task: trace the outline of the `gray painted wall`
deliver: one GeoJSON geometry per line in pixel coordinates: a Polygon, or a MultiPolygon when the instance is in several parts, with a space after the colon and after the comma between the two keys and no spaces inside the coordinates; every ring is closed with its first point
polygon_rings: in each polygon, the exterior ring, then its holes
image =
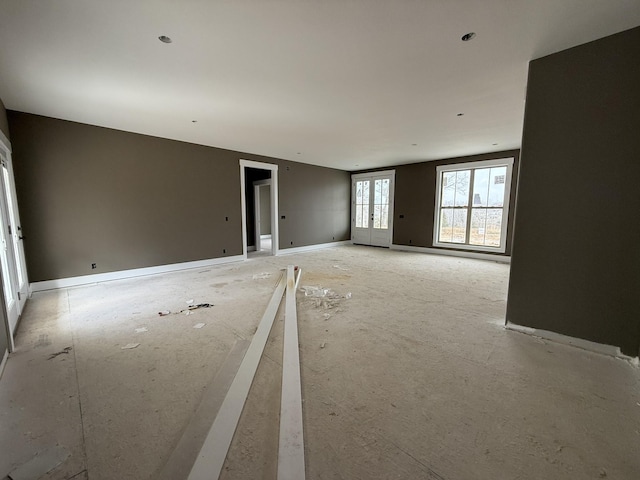
{"type": "Polygon", "coordinates": [[[350,240],[350,173],[343,171],[314,167],[310,165],[292,162],[282,162],[279,173],[279,222],[280,248],[286,248],[325,243],[335,241],[350,240]]]}
{"type": "MultiPolygon", "coordinates": [[[[517,180],[519,164],[519,150],[514,150],[500,152],[402,165],[380,169],[385,170],[395,169],[396,173],[394,204],[394,225],[393,244],[421,247],[438,248],[433,246],[433,231],[435,219],[436,179],[436,168],[440,165],[446,165],[484,160],[513,157],[514,161],[510,199],[510,208],[505,253],[495,255],[510,255],[512,242],[513,223],[517,180]]],[[[366,170],[358,173],[362,173],[376,170],[366,170]]]]}
{"type": "Polygon", "coordinates": [[[640,182],[640,27],[530,62],[519,187],[507,312],[507,320],[512,323],[556,332],[601,343],[618,346],[628,355],[638,356],[640,341],[640,225],[640,196],[637,191],[640,182]]]}
{"type": "MultiPolygon", "coordinates": [[[[6,313],[5,302],[2,284],[3,281],[1,269],[0,270],[0,363],[8,347],[8,327],[6,313]]],[[[10,140],[8,124],[5,107],[1,99],[0,100],[0,128],[6,137],[10,140]]]]}
{"type": "Polygon", "coordinates": [[[5,106],[1,99],[0,100],[0,129],[7,138],[10,138],[9,129],[8,119],[7,118],[5,106]]]}
{"type": "Polygon", "coordinates": [[[279,164],[279,210],[285,219],[280,220],[280,247],[301,246],[350,239],[349,204],[350,178],[347,172],[232,151],[169,140],[22,113],[9,111],[8,116],[12,134],[13,158],[30,282],[236,255],[242,254],[240,171],[239,159],[279,164]],[[97,263],[97,269],[91,270],[91,263],[97,263]]]}

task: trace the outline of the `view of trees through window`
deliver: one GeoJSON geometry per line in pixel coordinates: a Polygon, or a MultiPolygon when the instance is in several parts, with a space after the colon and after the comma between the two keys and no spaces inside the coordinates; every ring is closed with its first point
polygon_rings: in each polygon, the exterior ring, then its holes
{"type": "Polygon", "coordinates": [[[370,181],[368,180],[356,182],[356,207],[355,222],[357,228],[367,228],[368,225],[370,197],[369,191],[370,181]]]}
{"type": "Polygon", "coordinates": [[[389,218],[388,218],[390,198],[390,183],[389,179],[375,179],[373,182],[373,199],[370,198],[371,180],[356,181],[355,202],[355,226],[358,228],[369,228],[369,216],[372,212],[373,229],[385,229],[389,228],[389,218]],[[371,206],[371,200],[373,200],[373,204],[371,206]],[[370,212],[371,207],[374,209],[370,212]]]}
{"type": "Polygon", "coordinates": [[[389,192],[389,179],[376,179],[374,183],[374,205],[373,228],[380,229],[388,229],[389,192]]]}
{"type": "Polygon", "coordinates": [[[498,166],[494,167],[446,171],[441,172],[441,196],[440,201],[438,242],[453,243],[482,246],[500,247],[502,235],[502,224],[507,172],[507,166],[498,166]]]}

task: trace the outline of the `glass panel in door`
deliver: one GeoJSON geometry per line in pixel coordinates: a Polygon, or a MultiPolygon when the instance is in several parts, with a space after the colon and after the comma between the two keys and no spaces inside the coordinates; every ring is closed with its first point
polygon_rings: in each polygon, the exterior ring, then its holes
{"type": "Polygon", "coordinates": [[[367,179],[362,180],[358,180],[353,183],[354,212],[353,233],[353,239],[354,243],[359,243],[368,244],[370,241],[370,213],[371,201],[370,188],[371,182],[367,179]]]}
{"type": "Polygon", "coordinates": [[[3,282],[3,290],[7,315],[7,319],[10,333],[12,339],[15,332],[20,312],[17,291],[17,281],[15,265],[11,245],[11,239],[9,233],[9,226],[6,205],[6,198],[4,195],[4,188],[0,188],[0,261],[2,270],[3,282]]]}
{"type": "Polygon", "coordinates": [[[10,152],[0,142],[0,163],[2,167],[0,186],[0,260],[3,278],[3,285],[9,330],[13,338],[18,319],[28,295],[28,283],[25,265],[24,254],[20,232],[19,221],[11,163],[10,152]]]}
{"type": "Polygon", "coordinates": [[[23,262],[23,256],[20,243],[21,239],[19,223],[16,218],[16,210],[11,193],[12,191],[8,169],[3,162],[3,175],[4,189],[10,225],[11,225],[10,233],[12,246],[16,265],[16,272],[18,283],[18,288],[21,290],[25,283],[25,270],[23,262]]]}
{"type": "Polygon", "coordinates": [[[8,226],[5,222],[4,215],[0,215],[0,259],[2,271],[3,285],[5,300],[8,307],[15,299],[15,294],[9,263],[9,245],[7,232],[8,230],[8,226]]]}
{"type": "Polygon", "coordinates": [[[385,179],[376,179],[374,182],[374,205],[373,228],[376,229],[388,229],[389,196],[389,189],[390,181],[386,177],[385,179]]]}

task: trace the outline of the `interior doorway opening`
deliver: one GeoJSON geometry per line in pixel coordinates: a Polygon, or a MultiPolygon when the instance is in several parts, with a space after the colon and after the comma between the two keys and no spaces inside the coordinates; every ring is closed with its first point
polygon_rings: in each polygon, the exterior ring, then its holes
{"type": "Polygon", "coordinates": [[[255,248],[256,254],[265,255],[271,255],[272,248],[271,221],[271,179],[253,181],[254,195],[254,209],[255,213],[254,220],[255,248]]]}
{"type": "Polygon", "coordinates": [[[243,245],[243,255],[245,259],[257,256],[278,255],[278,190],[277,165],[250,161],[240,160],[241,174],[243,245]]]}

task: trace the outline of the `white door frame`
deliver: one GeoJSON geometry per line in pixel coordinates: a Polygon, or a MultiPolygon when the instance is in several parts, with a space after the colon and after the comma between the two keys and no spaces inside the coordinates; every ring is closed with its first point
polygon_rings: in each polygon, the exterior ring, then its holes
{"type": "Polygon", "coordinates": [[[261,251],[261,205],[260,188],[266,185],[271,186],[271,179],[267,179],[263,180],[253,181],[254,189],[254,198],[255,220],[254,224],[255,236],[256,251],[261,251]]]}
{"type": "MultiPolygon", "coordinates": [[[[386,177],[390,178],[389,193],[388,230],[388,244],[385,240],[384,244],[373,242],[368,243],[371,245],[390,247],[393,242],[393,228],[394,208],[395,186],[395,169],[393,170],[377,171],[358,174],[352,174],[351,179],[352,183],[351,204],[351,228],[352,232],[351,239],[354,244],[355,217],[355,182],[364,179],[375,179],[381,177],[386,177]]],[[[370,190],[370,199],[373,199],[373,190],[370,190]]],[[[373,185],[369,188],[373,189],[373,185]]]]}
{"type": "MultiPolygon", "coordinates": [[[[29,295],[29,285],[26,268],[26,264],[23,246],[19,243],[22,239],[20,227],[20,222],[12,163],[11,153],[12,151],[9,139],[0,131],[0,149],[4,157],[8,175],[8,192],[5,187],[4,179],[0,177],[0,206],[3,210],[2,214],[10,217],[5,219],[11,226],[11,232],[5,232],[10,243],[8,247],[8,268],[10,272],[10,278],[2,279],[6,282],[10,282],[11,287],[17,296],[9,309],[5,301],[6,326],[9,343],[9,351],[15,351],[14,338],[22,310],[29,295]],[[17,269],[19,269],[23,280],[19,285],[17,269]],[[11,205],[7,203],[6,198],[10,198],[11,205]],[[12,216],[15,224],[10,224],[12,216]],[[17,247],[17,259],[14,243],[17,247]]],[[[1,164],[0,166],[0,175],[3,175],[1,164]]]]}
{"type": "Polygon", "coordinates": [[[242,223],[243,258],[247,260],[247,227],[246,229],[247,210],[245,194],[245,168],[251,168],[271,171],[271,214],[272,256],[278,255],[279,249],[278,218],[278,165],[261,162],[252,161],[240,159],[240,175],[242,223]]]}
{"type": "Polygon", "coordinates": [[[13,218],[12,233],[11,231],[12,240],[15,246],[14,252],[18,256],[14,255],[14,260],[16,269],[20,269],[20,275],[22,278],[22,284],[18,284],[17,288],[20,293],[19,304],[19,309],[20,315],[24,307],[27,299],[30,295],[30,285],[28,279],[26,265],[26,261],[22,239],[23,239],[20,220],[12,161],[11,152],[9,151],[6,156],[6,166],[8,175],[9,189],[5,194],[11,198],[11,205],[7,205],[7,210],[12,209],[10,213],[13,218]]]}

